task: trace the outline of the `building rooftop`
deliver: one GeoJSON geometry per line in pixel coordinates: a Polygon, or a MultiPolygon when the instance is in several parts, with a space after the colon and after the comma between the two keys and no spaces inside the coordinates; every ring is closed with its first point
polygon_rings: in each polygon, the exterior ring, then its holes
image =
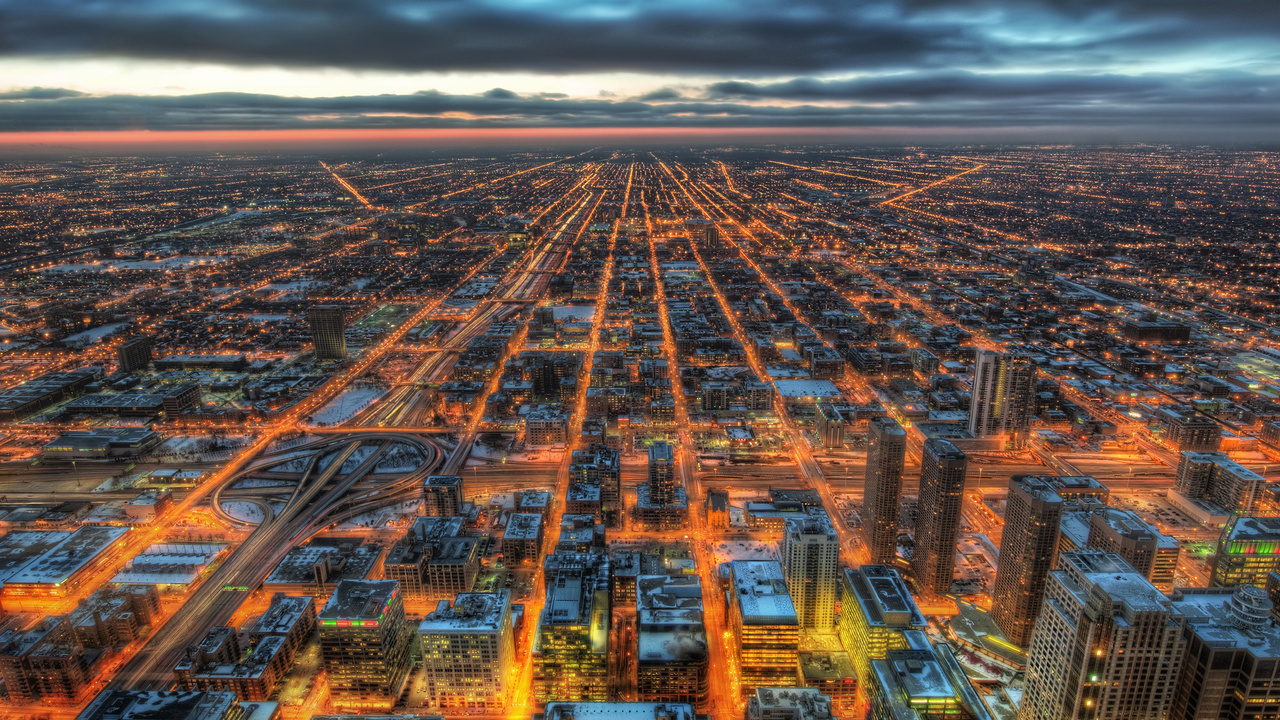
{"type": "Polygon", "coordinates": [[[541,528],[542,516],[537,513],[514,513],[509,518],[503,535],[504,539],[536,539],[541,528]]]}
{"type": "Polygon", "coordinates": [[[845,582],[854,595],[869,625],[897,628],[921,628],[928,625],[898,572],[892,568],[884,565],[862,565],[859,569],[845,569],[845,582]]]}
{"type": "Polygon", "coordinates": [[[549,702],[543,713],[534,714],[534,720],[695,720],[696,715],[691,705],[679,703],[610,702],[549,702]]]}
{"type": "Polygon", "coordinates": [[[1133,612],[1154,612],[1167,611],[1169,607],[1169,598],[1153,586],[1146,577],[1134,569],[1118,554],[1093,551],[1064,553],[1059,556],[1058,570],[1052,571],[1067,588],[1083,597],[1089,593],[1099,591],[1107,593],[1114,603],[1123,605],[1133,612]]]}
{"type": "Polygon", "coordinates": [[[1207,644],[1216,648],[1234,648],[1247,650],[1257,658],[1280,658],[1280,630],[1272,613],[1272,604],[1265,590],[1252,585],[1241,585],[1235,588],[1192,588],[1178,589],[1173,596],[1173,607],[1186,618],[1187,625],[1207,644]]]}
{"type": "Polygon", "coordinates": [[[235,693],[216,691],[154,691],[132,690],[104,690],[77,716],[77,720],[221,720],[230,714],[237,703],[235,693]]]}
{"type": "MultiPolygon", "coordinates": [[[[1280,541],[1280,517],[1260,517],[1244,516],[1239,518],[1227,528],[1222,538],[1226,541],[1280,541]]],[[[1280,545],[1276,545],[1273,551],[1280,552],[1280,545]]]]}
{"type": "Polygon", "coordinates": [[[440,601],[435,611],[427,615],[418,628],[418,633],[439,632],[490,632],[495,633],[501,630],[504,620],[511,613],[510,590],[502,589],[492,593],[462,593],[457,596],[451,607],[447,601],[440,601]]]}
{"type": "Polygon", "coordinates": [[[380,621],[392,602],[399,595],[399,582],[392,580],[341,580],[318,617],[323,621],[332,620],[345,620],[380,621]]]}
{"type": "Polygon", "coordinates": [[[833,382],[828,380],[790,379],[780,379],[772,382],[779,395],[784,398],[841,398],[842,394],[833,382]]]}
{"type": "Polygon", "coordinates": [[[798,617],[785,580],[785,575],[780,562],[761,560],[736,560],[731,562],[731,570],[737,602],[741,609],[743,623],[757,625],[798,625],[798,617]]]}
{"type": "Polygon", "coordinates": [[[128,528],[112,527],[84,526],[71,533],[55,546],[33,559],[4,580],[4,584],[60,584],[68,579],[77,571],[122,538],[129,532],[128,528]]]}
{"type": "Polygon", "coordinates": [[[250,634],[267,634],[272,635],[287,634],[307,612],[314,601],[312,597],[277,595],[273,597],[268,609],[254,624],[250,630],[250,634]]]}

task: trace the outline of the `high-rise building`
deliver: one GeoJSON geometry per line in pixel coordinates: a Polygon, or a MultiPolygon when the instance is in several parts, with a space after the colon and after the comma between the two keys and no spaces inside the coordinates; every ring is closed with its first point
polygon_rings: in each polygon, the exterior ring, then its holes
{"type": "Polygon", "coordinates": [[[713,248],[718,248],[720,245],[721,238],[718,226],[713,223],[706,226],[704,230],[704,240],[707,246],[713,248]]]}
{"type": "Polygon", "coordinates": [[[605,702],[609,697],[608,646],[610,618],[609,564],[606,556],[593,553],[555,553],[545,558],[544,569],[546,599],[535,630],[532,652],[533,660],[533,698],[538,706],[553,701],[574,701],[605,702]]]}
{"type": "Polygon", "coordinates": [[[1247,513],[1252,510],[1266,481],[1262,476],[1230,459],[1225,452],[1182,452],[1176,474],[1174,490],[1187,499],[1208,501],[1226,511],[1222,514],[1247,513]]]}
{"type": "Polygon", "coordinates": [[[842,590],[842,609],[839,627],[839,635],[842,644],[851,657],[861,685],[865,688],[870,679],[871,661],[885,659],[889,650],[907,648],[906,631],[927,629],[927,622],[914,601],[909,590],[895,569],[882,565],[862,565],[859,569],[845,569],[842,590]]]}
{"type": "Polygon", "coordinates": [[[672,447],[665,441],[655,441],[650,447],[648,453],[648,480],[650,488],[650,498],[654,503],[663,504],[670,504],[674,499],[676,487],[675,458],[672,447]]]}
{"type": "Polygon", "coordinates": [[[1280,517],[1246,517],[1235,518],[1223,530],[1219,538],[1214,556],[1210,585],[1220,587],[1232,587],[1244,584],[1265,587],[1269,573],[1280,570],[1280,517]]]}
{"type": "Polygon", "coordinates": [[[348,355],[345,336],[345,309],[337,305],[318,305],[309,309],[308,316],[316,358],[321,359],[343,359],[348,355]]]}
{"type": "Polygon", "coordinates": [[[427,704],[433,707],[484,710],[502,709],[513,686],[511,675],[514,669],[514,636],[510,590],[503,589],[490,593],[460,593],[452,606],[445,600],[417,626],[421,645],[427,704]]]}
{"type": "Polygon", "coordinates": [[[871,720],[994,720],[992,716],[977,693],[948,645],[944,643],[933,645],[924,631],[910,630],[903,633],[904,647],[889,650],[884,658],[871,661],[871,675],[866,692],[871,706],[867,717],[871,720]]]}
{"type": "Polygon", "coordinates": [[[1020,647],[1027,647],[1035,621],[1043,601],[1045,584],[1056,559],[1063,502],[1052,485],[1041,478],[1024,476],[1011,479],[993,594],[991,617],[1009,641],[1020,647]]]}
{"type": "Polygon", "coordinates": [[[425,515],[435,517],[449,517],[462,515],[462,507],[465,499],[464,494],[464,482],[460,476],[429,476],[424,484],[425,506],[425,515]]]}
{"type": "Polygon", "coordinates": [[[781,556],[791,597],[801,628],[828,631],[833,627],[838,580],[839,539],[828,517],[824,513],[787,519],[781,543],[781,556]]]}
{"type": "Polygon", "coordinates": [[[1235,588],[1181,588],[1173,597],[1173,608],[1185,617],[1186,649],[1169,716],[1170,720],[1192,720],[1224,718],[1239,720],[1268,720],[1280,717],[1280,702],[1275,689],[1280,686],[1280,635],[1276,632],[1271,603],[1264,591],[1252,585],[1242,585],[1235,588]]]}
{"type": "Polygon", "coordinates": [[[330,698],[336,706],[364,709],[390,709],[395,703],[409,674],[412,631],[406,620],[398,582],[383,580],[341,580],[319,615],[321,649],[330,687],[330,698]]]}
{"type": "Polygon", "coordinates": [[[120,372],[131,373],[137,370],[144,369],[152,362],[152,345],[151,338],[146,335],[137,335],[123,342],[117,349],[117,353],[120,372]]]}
{"type": "Polygon", "coordinates": [[[730,563],[731,589],[727,614],[728,624],[737,640],[738,663],[741,692],[749,697],[757,687],[792,687],[797,685],[799,634],[799,623],[781,565],[777,561],[735,560],[730,563]]]}
{"type": "Polygon", "coordinates": [[[867,452],[866,477],[862,516],[863,530],[873,563],[892,564],[896,557],[901,480],[905,460],[906,432],[894,419],[882,417],[871,420],[867,452]]]}
{"type": "Polygon", "coordinates": [[[1096,509],[1091,513],[1087,549],[1113,553],[1120,556],[1164,593],[1172,591],[1180,550],[1178,541],[1153,527],[1134,512],[1117,508],[1104,507],[1096,509]]]}
{"type": "Polygon", "coordinates": [[[967,456],[948,440],[930,437],[924,445],[916,529],[911,567],[917,582],[923,589],[940,594],[951,592],[962,506],[967,463],[967,456]]]}
{"type": "Polygon", "coordinates": [[[570,472],[573,482],[586,485],[595,485],[599,487],[602,520],[609,526],[613,526],[621,519],[622,509],[621,476],[620,455],[618,451],[602,443],[592,443],[588,448],[573,451],[570,472]]]}
{"type": "Polygon", "coordinates": [[[1006,436],[1018,447],[1025,442],[1036,407],[1036,367],[1029,357],[980,349],[977,355],[972,387],[969,428],[975,437],[1006,436]]]}
{"type": "Polygon", "coordinates": [[[637,698],[649,702],[688,703],[697,707],[705,707],[709,698],[709,648],[703,621],[702,589],[697,575],[647,575],[637,577],[637,614],[636,659],[637,698]]]}
{"type": "Polygon", "coordinates": [[[1186,645],[1184,633],[1185,618],[1173,602],[1116,554],[1088,551],[1061,555],[1058,570],[1051,571],[1043,605],[1030,644],[1019,720],[1059,720],[1063,718],[1158,720],[1168,716],[1186,645]]]}

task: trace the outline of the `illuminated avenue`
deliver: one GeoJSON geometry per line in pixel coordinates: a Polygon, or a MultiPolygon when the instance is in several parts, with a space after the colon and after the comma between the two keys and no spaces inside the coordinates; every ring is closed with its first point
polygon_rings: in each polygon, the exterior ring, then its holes
{"type": "Polygon", "coordinates": [[[1276,154],[1183,148],[855,149],[776,146],[333,158],[235,155],[0,165],[0,715],[17,718],[146,718],[143,697],[165,718],[287,720],[339,714],[585,719],[631,710],[661,718],[1280,718],[1280,355],[1276,154]],[[1230,682],[1204,682],[1223,666],[1237,669],[1230,682]]]}

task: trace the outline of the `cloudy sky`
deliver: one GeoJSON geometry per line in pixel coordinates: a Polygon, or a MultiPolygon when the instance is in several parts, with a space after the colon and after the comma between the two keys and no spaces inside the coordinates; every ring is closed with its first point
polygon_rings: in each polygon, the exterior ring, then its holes
{"type": "Polygon", "coordinates": [[[824,129],[833,133],[994,138],[1005,132],[1038,134],[1042,139],[1096,137],[1257,142],[1280,136],[1280,0],[767,0],[425,0],[0,0],[0,133],[134,131],[289,131],[530,128],[558,132],[610,128],[679,128],[703,134],[734,128],[824,129]]]}

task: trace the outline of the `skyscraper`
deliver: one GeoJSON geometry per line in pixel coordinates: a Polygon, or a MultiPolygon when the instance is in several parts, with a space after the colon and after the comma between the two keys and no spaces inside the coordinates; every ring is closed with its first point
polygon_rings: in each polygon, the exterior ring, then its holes
{"type": "Polygon", "coordinates": [[[782,561],[790,593],[801,628],[828,631],[833,626],[838,577],[839,540],[829,518],[825,514],[787,519],[781,545],[782,561]]]}
{"type": "Polygon", "coordinates": [[[1063,718],[1154,720],[1167,718],[1186,645],[1184,634],[1185,617],[1168,598],[1116,554],[1091,551],[1062,554],[1058,569],[1050,573],[1043,607],[1030,642],[1020,720],[1059,720],[1063,718]]]}
{"type": "Polygon", "coordinates": [[[949,593],[952,583],[967,463],[967,456],[946,439],[932,438],[925,442],[922,465],[916,530],[911,565],[917,581],[921,587],[935,593],[949,593]]]}
{"type": "Polygon", "coordinates": [[[866,469],[866,480],[862,516],[863,530],[873,563],[892,564],[895,559],[902,472],[905,458],[906,436],[904,429],[892,418],[882,417],[871,420],[866,469]]]}
{"type": "Polygon", "coordinates": [[[409,673],[412,630],[407,623],[398,581],[341,580],[319,616],[321,648],[331,690],[330,696],[335,705],[346,707],[388,709],[395,704],[409,673]]]}
{"type": "Polygon", "coordinates": [[[994,589],[991,616],[1009,641],[1021,647],[1026,647],[1043,601],[1045,584],[1056,559],[1063,502],[1051,484],[1039,477],[1022,476],[1011,479],[994,589]]]}
{"type": "Polygon", "coordinates": [[[308,310],[308,320],[312,335],[316,359],[341,359],[347,357],[347,349],[345,337],[345,311],[340,305],[317,305],[308,310]]]}
{"type": "Polygon", "coordinates": [[[152,347],[151,338],[146,335],[137,335],[123,342],[117,349],[119,372],[130,373],[140,369],[145,369],[150,363],[152,359],[152,347]]]}
{"type": "Polygon", "coordinates": [[[973,381],[969,429],[977,438],[1006,434],[1016,447],[1025,442],[1035,408],[1035,366],[1028,357],[980,349],[977,356],[973,381]]]}
{"type": "Polygon", "coordinates": [[[650,488],[650,497],[652,502],[663,505],[670,504],[674,498],[676,486],[674,463],[674,453],[670,445],[665,441],[656,441],[649,447],[648,458],[648,480],[650,488]]]}

